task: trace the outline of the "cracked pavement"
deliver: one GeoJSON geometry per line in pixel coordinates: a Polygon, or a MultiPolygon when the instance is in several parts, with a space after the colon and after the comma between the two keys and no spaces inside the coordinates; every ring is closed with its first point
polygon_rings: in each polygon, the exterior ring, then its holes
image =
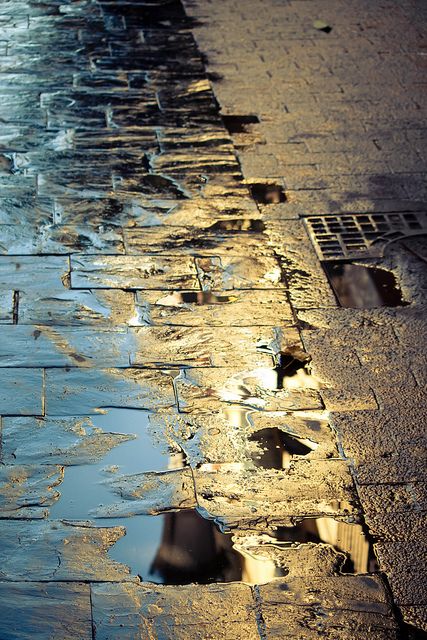
{"type": "Polygon", "coordinates": [[[427,631],[425,579],[425,364],[426,218],[423,68],[426,8],[419,0],[380,3],[301,0],[269,1],[151,0],[4,0],[0,5],[0,331],[0,463],[0,637],[5,640],[34,638],[216,640],[422,638],[427,631]]]}

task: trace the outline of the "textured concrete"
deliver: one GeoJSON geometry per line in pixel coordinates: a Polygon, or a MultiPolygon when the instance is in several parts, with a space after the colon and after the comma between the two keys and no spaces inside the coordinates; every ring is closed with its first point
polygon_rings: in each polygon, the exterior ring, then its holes
{"type": "Polygon", "coordinates": [[[422,568],[422,525],[425,515],[425,393],[425,241],[415,238],[371,252],[376,264],[394,272],[409,306],[392,309],[340,309],[332,293],[307,233],[305,220],[311,216],[425,211],[425,87],[423,79],[426,9],[422,2],[372,3],[357,0],[343,4],[332,0],[320,4],[312,1],[238,3],[230,0],[220,4],[202,0],[186,0],[187,11],[200,22],[195,35],[206,58],[215,93],[224,116],[252,114],[260,121],[246,126],[246,131],[232,134],[246,183],[273,182],[283,186],[288,200],[284,204],[259,205],[271,241],[285,273],[289,298],[301,324],[303,344],[312,357],[311,369],[322,382],[320,394],[339,438],[340,451],[351,461],[352,471],[367,525],[378,542],[378,556],[404,620],[426,629],[426,592],[422,568]],[[315,28],[318,19],[331,28],[325,32],[315,28]]]}

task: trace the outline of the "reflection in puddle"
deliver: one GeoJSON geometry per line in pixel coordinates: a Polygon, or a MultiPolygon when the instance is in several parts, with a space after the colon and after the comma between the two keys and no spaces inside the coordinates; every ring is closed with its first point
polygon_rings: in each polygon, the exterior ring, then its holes
{"type": "Polygon", "coordinates": [[[288,468],[292,459],[296,456],[305,456],[309,454],[319,446],[316,443],[308,439],[299,438],[284,432],[277,427],[259,430],[248,439],[259,444],[258,452],[254,456],[254,462],[256,466],[264,468],[277,469],[284,469],[288,468]]]}
{"type": "Polygon", "coordinates": [[[351,524],[326,517],[304,519],[294,527],[282,527],[278,529],[277,534],[278,541],[282,543],[318,543],[323,542],[331,545],[337,550],[347,553],[346,561],[341,569],[341,573],[365,573],[378,571],[378,567],[371,540],[365,534],[360,524],[351,524]]]}
{"type": "Polygon", "coordinates": [[[229,134],[244,133],[249,133],[251,129],[250,125],[260,123],[259,118],[255,115],[222,115],[222,119],[225,126],[229,134]]]}
{"type": "Polygon", "coordinates": [[[275,368],[277,376],[277,389],[290,388],[312,388],[313,380],[308,367],[311,358],[307,355],[304,359],[300,359],[290,354],[280,353],[275,368]]]}
{"type": "Polygon", "coordinates": [[[163,530],[161,542],[151,567],[151,574],[150,579],[166,584],[177,584],[240,581],[242,574],[242,557],[233,547],[231,536],[221,532],[213,522],[204,518],[194,510],[185,510],[180,512],[168,513],[163,516],[163,530]]]}
{"type": "MultiPolygon", "coordinates": [[[[138,575],[142,580],[163,584],[178,584],[241,581],[251,584],[265,583],[288,572],[286,554],[298,548],[301,543],[325,543],[349,554],[342,571],[360,573],[376,570],[375,560],[368,540],[364,537],[360,525],[351,525],[328,518],[306,519],[292,527],[280,527],[274,537],[258,535],[256,546],[235,544],[230,533],[221,532],[213,520],[203,517],[193,508],[156,516],[134,516],[127,518],[96,518],[94,526],[123,526],[127,533],[108,551],[111,558],[130,567],[132,575],[138,575]]],[[[93,511],[99,506],[110,504],[114,498],[104,481],[111,473],[129,474],[183,467],[185,463],[181,452],[163,451],[154,445],[148,430],[148,411],[129,409],[111,409],[106,413],[93,416],[93,423],[107,431],[137,434],[137,439],[126,442],[109,452],[101,463],[67,467],[61,488],[61,497],[51,510],[51,519],[76,520],[91,520],[93,511]]],[[[306,454],[317,446],[310,440],[291,436],[274,428],[259,430],[251,438],[259,443],[262,452],[257,461],[257,465],[271,468],[283,468],[293,456],[306,454]]],[[[236,418],[239,424],[247,419],[247,411],[242,411],[236,418]]]]}
{"type": "Polygon", "coordinates": [[[160,299],[156,301],[156,305],[171,306],[180,306],[184,304],[209,305],[214,304],[223,304],[236,301],[238,297],[230,295],[220,295],[207,291],[193,291],[189,292],[175,292],[160,299]]]}
{"type": "MultiPolygon", "coordinates": [[[[264,584],[276,577],[285,576],[288,572],[286,566],[291,560],[293,553],[304,543],[321,543],[331,545],[336,551],[343,552],[347,557],[341,569],[341,573],[364,573],[377,571],[378,568],[371,544],[364,534],[361,525],[349,524],[329,518],[306,519],[294,526],[279,528],[274,538],[264,535],[249,537],[247,542],[241,540],[234,545],[230,534],[222,533],[213,522],[204,518],[196,510],[184,510],[156,517],[163,520],[163,530],[159,546],[147,575],[143,574],[140,560],[132,566],[132,570],[146,580],[166,584],[178,584],[241,581],[250,584],[264,584]]],[[[144,540],[140,539],[141,550],[146,548],[144,540]]]]}
{"type": "Polygon", "coordinates": [[[254,183],[249,185],[250,190],[253,198],[257,203],[266,205],[284,203],[287,199],[284,190],[280,185],[268,183],[254,183]]]}
{"type": "Polygon", "coordinates": [[[262,232],[266,229],[265,224],[261,219],[247,219],[240,218],[236,219],[219,220],[206,229],[209,231],[222,232],[232,231],[233,232],[237,231],[258,232],[262,232]]]}
{"type": "Polygon", "coordinates": [[[391,271],[372,266],[340,262],[324,262],[323,265],[329,280],[340,305],[349,308],[368,308],[404,306],[409,305],[404,299],[395,277],[391,271]]]}

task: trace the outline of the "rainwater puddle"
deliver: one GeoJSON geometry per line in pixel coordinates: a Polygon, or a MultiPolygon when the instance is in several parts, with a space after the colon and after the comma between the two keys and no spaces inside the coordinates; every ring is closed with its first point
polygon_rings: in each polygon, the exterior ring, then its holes
{"type": "Polygon", "coordinates": [[[257,443],[259,451],[255,454],[253,459],[256,466],[268,469],[285,469],[289,467],[292,459],[296,456],[305,456],[309,454],[317,448],[318,444],[308,439],[299,438],[291,435],[275,427],[260,430],[250,436],[249,440],[257,443]]]}
{"type": "MultiPolygon", "coordinates": [[[[92,512],[98,507],[115,502],[121,498],[110,491],[103,481],[117,474],[132,474],[147,471],[161,471],[183,465],[175,465],[178,455],[155,446],[148,430],[149,412],[129,409],[110,409],[107,413],[91,416],[94,425],[104,430],[137,435],[137,439],[121,444],[109,452],[100,463],[66,467],[64,480],[60,487],[61,497],[53,506],[50,513],[52,519],[93,521],[94,526],[105,527],[124,526],[127,534],[119,539],[108,552],[111,558],[130,567],[133,575],[139,575],[142,580],[163,584],[177,584],[237,581],[241,579],[243,558],[233,547],[230,534],[222,533],[214,522],[203,517],[193,508],[156,516],[136,516],[117,518],[93,518],[92,512]]],[[[277,575],[281,575],[279,568],[277,575]]]]}
{"type": "MultiPolygon", "coordinates": [[[[93,518],[92,513],[98,506],[110,504],[118,499],[101,481],[116,473],[129,474],[151,471],[161,471],[183,465],[179,455],[155,446],[148,430],[148,411],[128,409],[110,409],[107,413],[93,416],[94,425],[106,431],[136,434],[137,439],[123,443],[107,454],[100,463],[66,467],[64,480],[60,488],[61,497],[51,510],[51,519],[82,521],[92,520],[94,527],[124,526],[127,534],[119,539],[108,552],[111,558],[130,567],[132,575],[138,575],[142,580],[162,584],[177,584],[241,581],[250,584],[261,584],[288,573],[267,551],[270,546],[285,550],[306,542],[324,542],[350,554],[343,570],[347,572],[365,572],[374,568],[370,546],[362,534],[362,527],[336,521],[331,518],[307,519],[294,526],[278,528],[275,537],[260,536],[269,541],[260,545],[252,552],[251,547],[234,546],[231,533],[222,532],[215,522],[194,509],[185,509],[156,516],[137,516],[117,518],[93,518]]],[[[283,459],[285,447],[289,455],[304,455],[311,441],[273,433],[276,429],[266,429],[257,433],[261,447],[265,446],[268,456],[276,446],[283,459]],[[273,438],[279,438],[277,445],[273,438]]],[[[262,455],[260,461],[267,464],[262,455]]]]}
{"type": "MultiPolygon", "coordinates": [[[[99,463],[66,467],[63,482],[60,487],[61,497],[51,508],[50,515],[52,519],[75,520],[94,520],[90,513],[101,505],[108,505],[118,500],[118,496],[112,493],[103,482],[114,474],[130,474],[148,471],[159,471],[167,469],[170,462],[170,453],[155,446],[148,430],[148,420],[149,412],[140,410],[126,409],[109,409],[107,413],[91,416],[94,425],[104,430],[137,435],[137,439],[126,442],[111,450],[99,463]]],[[[151,565],[157,551],[162,535],[163,524],[161,517],[143,516],[135,516],[131,518],[97,518],[93,525],[102,527],[121,526],[126,527],[126,535],[118,540],[109,552],[111,558],[131,567],[133,572],[138,573],[148,579],[151,565]]]]}
{"type": "Polygon", "coordinates": [[[355,574],[376,572],[379,568],[374,554],[372,541],[365,533],[361,525],[357,524],[351,524],[328,517],[321,517],[317,518],[308,518],[291,527],[282,527],[277,530],[277,544],[286,546],[304,543],[323,543],[331,545],[335,550],[347,553],[347,558],[341,569],[341,573],[348,573],[355,574]]]}
{"type": "Polygon", "coordinates": [[[241,218],[237,219],[220,220],[216,222],[207,229],[208,231],[223,232],[231,231],[232,232],[238,231],[259,232],[263,232],[265,229],[265,224],[262,220],[258,219],[244,219],[241,218]]]}
{"type": "Polygon", "coordinates": [[[250,125],[256,124],[260,122],[258,117],[255,115],[222,115],[222,119],[225,126],[230,135],[241,133],[250,133],[251,129],[250,125]]]}
{"type": "Polygon", "coordinates": [[[215,294],[209,291],[192,291],[188,292],[175,292],[156,301],[156,305],[177,306],[184,304],[195,304],[199,306],[206,305],[230,303],[237,300],[237,296],[227,295],[221,295],[215,294]]]}
{"type": "Polygon", "coordinates": [[[368,308],[387,307],[406,306],[410,304],[404,300],[402,292],[392,272],[377,267],[341,262],[331,262],[322,263],[325,271],[339,303],[342,307],[367,309],[368,308]]]}
{"type": "MultiPolygon", "coordinates": [[[[288,388],[288,383],[290,378],[295,378],[295,382],[299,385],[299,381],[306,377],[311,375],[308,366],[311,358],[307,355],[306,359],[300,359],[290,354],[280,353],[278,357],[278,361],[274,369],[277,375],[277,389],[288,388]]],[[[298,385],[289,385],[293,387],[298,385]]],[[[301,386],[305,386],[302,383],[301,386]]]]}
{"type": "Polygon", "coordinates": [[[421,629],[411,625],[407,624],[402,624],[403,634],[402,638],[408,640],[427,640],[427,632],[421,629]]]}
{"type": "Polygon", "coordinates": [[[253,198],[257,203],[266,205],[284,203],[287,199],[283,187],[279,185],[270,183],[251,183],[249,187],[253,198]]]}
{"type": "Polygon", "coordinates": [[[241,581],[243,558],[233,547],[231,535],[222,533],[213,522],[204,518],[195,510],[184,510],[178,512],[168,513],[158,518],[162,520],[162,533],[158,548],[150,568],[149,580],[166,584],[187,584],[192,582],[201,583],[241,581]]]}

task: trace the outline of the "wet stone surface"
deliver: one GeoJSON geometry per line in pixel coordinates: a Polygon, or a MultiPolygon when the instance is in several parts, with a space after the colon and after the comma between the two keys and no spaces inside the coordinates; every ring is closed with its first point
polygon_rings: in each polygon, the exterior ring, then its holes
{"type": "MultiPolygon", "coordinates": [[[[0,637],[5,640],[35,638],[199,640],[273,640],[277,638],[391,639],[400,637],[398,614],[417,627],[425,626],[425,598],[413,575],[420,572],[406,541],[413,540],[421,551],[426,504],[421,462],[426,442],[418,426],[425,376],[411,326],[422,336],[426,279],[418,274],[427,254],[419,237],[392,242],[374,265],[397,278],[405,305],[390,309],[389,299],[344,303],[342,263],[331,286],[308,236],[306,219],[324,186],[298,170],[300,157],[313,152],[316,171],[324,162],[311,132],[280,154],[290,172],[285,176],[270,149],[306,129],[303,121],[287,123],[261,111],[267,102],[274,111],[283,69],[292,76],[294,40],[314,49],[318,37],[337,44],[338,25],[327,34],[315,26],[312,3],[273,3],[254,12],[258,0],[249,1],[243,21],[241,3],[167,0],[57,0],[48,3],[20,0],[0,6],[0,327],[0,637]],[[245,104],[246,88],[236,81],[232,105],[221,105],[224,96],[205,71],[212,55],[203,41],[208,27],[214,41],[248,25],[233,47],[264,38],[287,49],[266,58],[274,92],[250,89],[252,104],[245,104]],[[400,389],[411,390],[413,400],[395,405],[382,378],[385,367],[393,368],[400,389]],[[299,200],[300,179],[314,200],[299,200]]],[[[307,81],[300,101],[296,86],[286,85],[292,105],[280,105],[281,118],[295,113],[308,98],[307,81]]],[[[214,49],[232,58],[235,54],[216,42],[214,49]]],[[[303,59],[297,73],[315,70],[303,59]]],[[[242,64],[238,53],[231,67],[242,64]]]]}

